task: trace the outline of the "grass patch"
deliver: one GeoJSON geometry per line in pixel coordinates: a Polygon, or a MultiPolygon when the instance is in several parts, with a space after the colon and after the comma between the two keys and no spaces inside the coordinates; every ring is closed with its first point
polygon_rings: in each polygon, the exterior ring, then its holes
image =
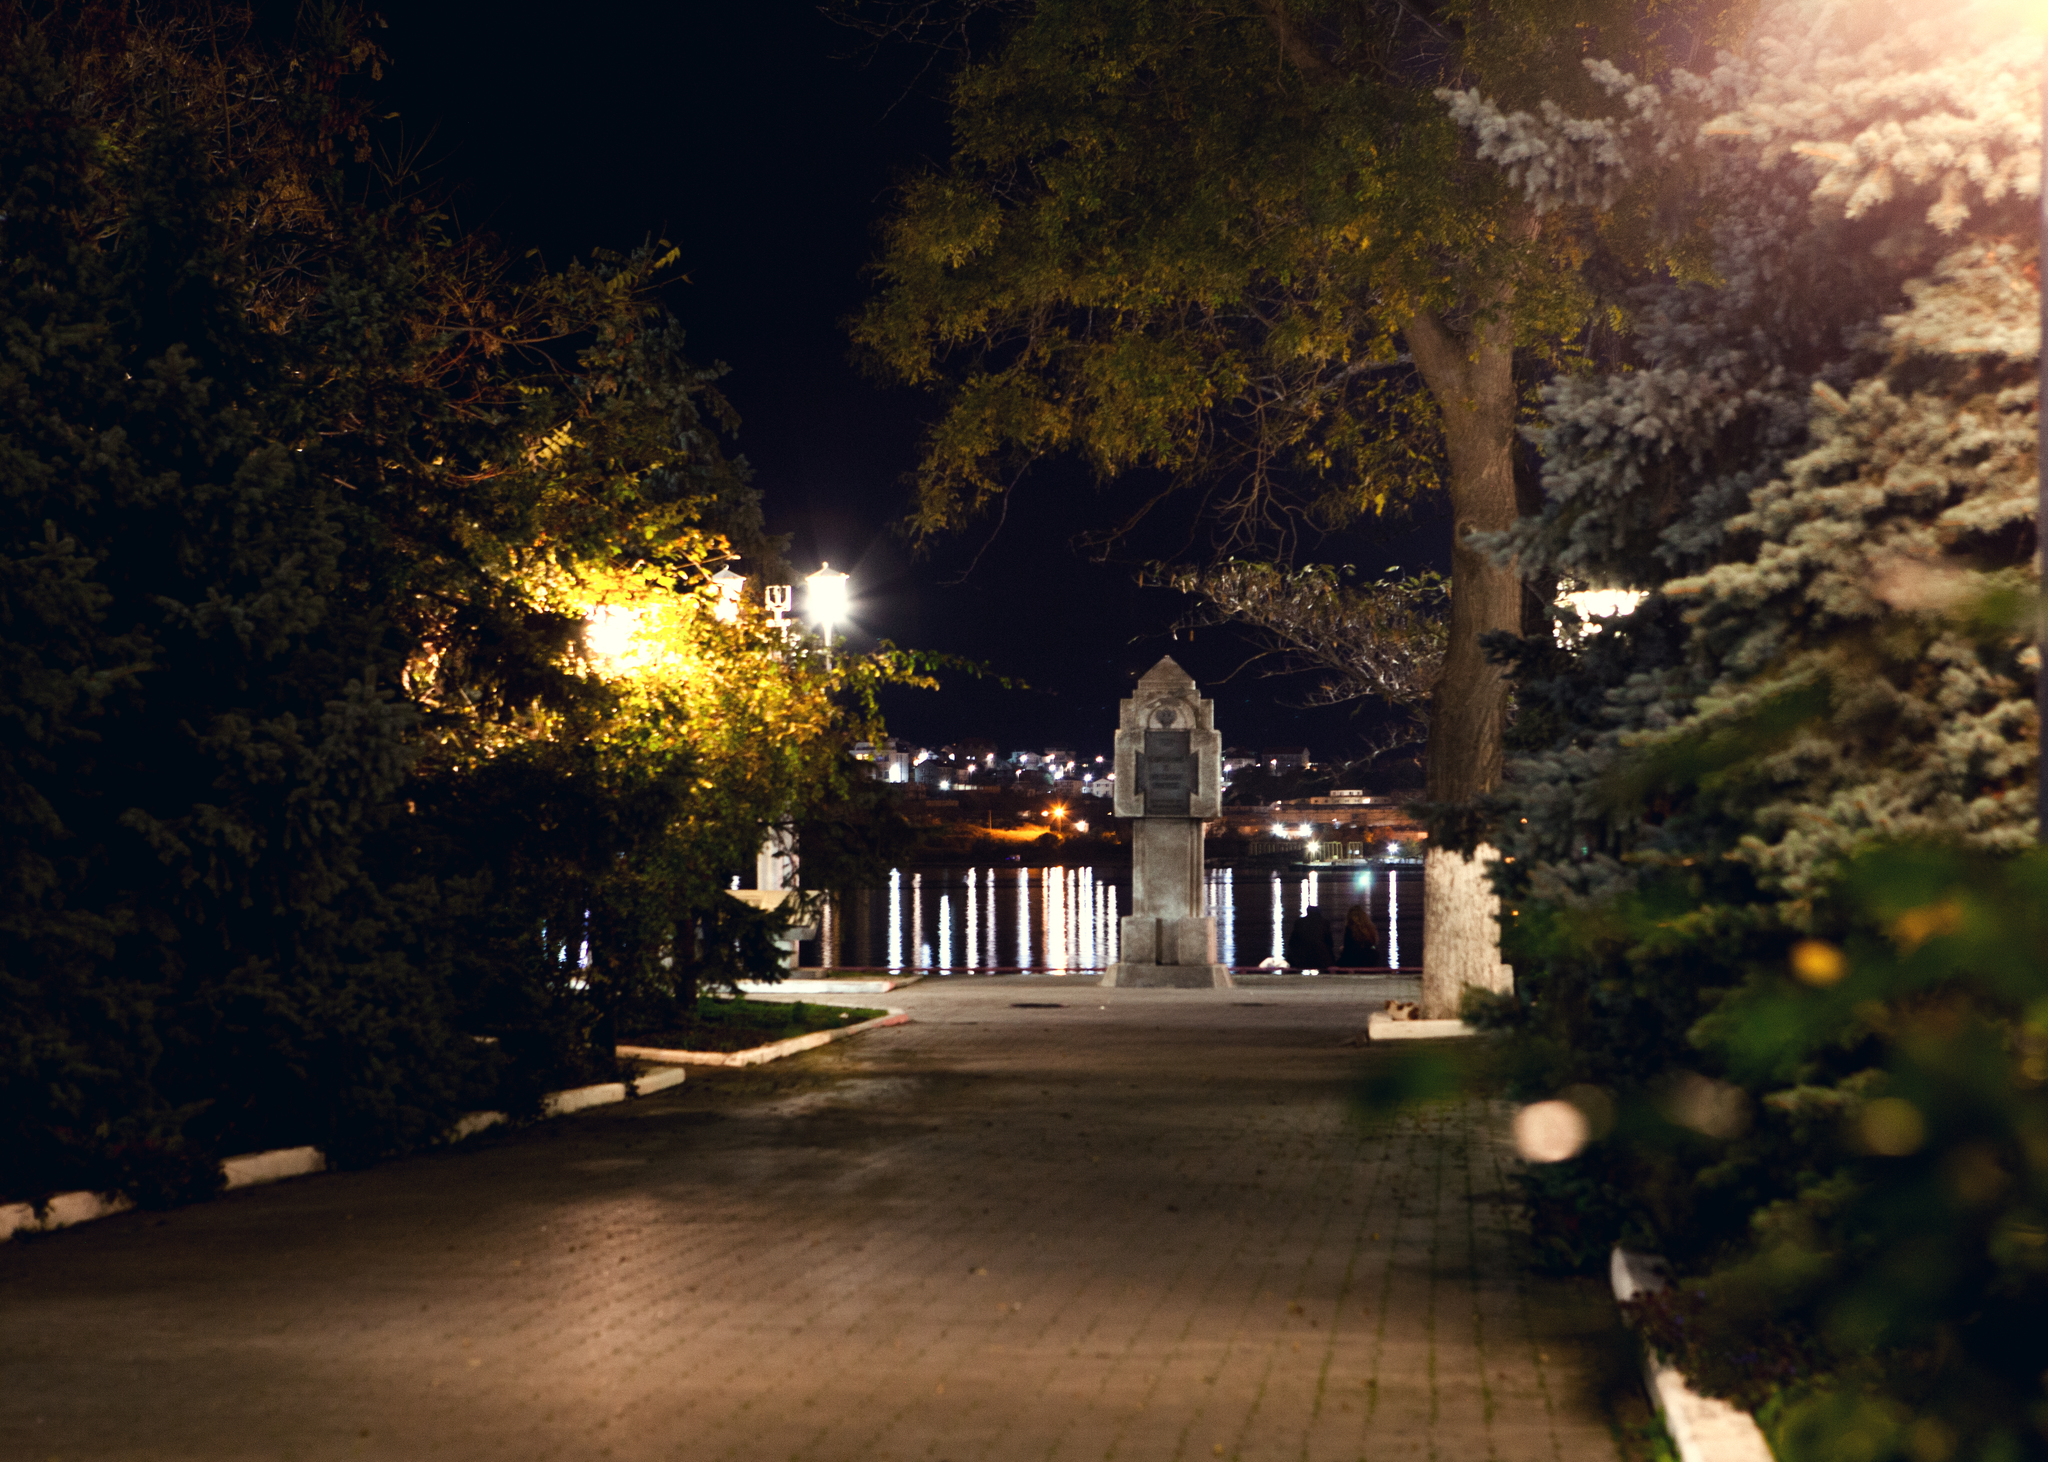
{"type": "Polygon", "coordinates": [[[691,1051],[737,1052],[789,1038],[849,1026],[886,1015],[885,1009],[849,1008],[812,1002],[755,1001],[743,998],[725,999],[701,997],[687,1018],[669,1022],[659,1029],[637,1031],[624,1037],[622,1044],[691,1051]]]}

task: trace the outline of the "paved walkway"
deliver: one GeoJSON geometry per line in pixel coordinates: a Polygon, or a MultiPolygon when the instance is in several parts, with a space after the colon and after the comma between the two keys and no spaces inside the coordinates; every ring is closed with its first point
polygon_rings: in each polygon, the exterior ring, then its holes
{"type": "Polygon", "coordinates": [[[375,1169],[245,1191],[168,1215],[130,1215],[0,1249],[0,1456],[9,1459],[690,1459],[694,1462],[970,1462],[974,1459],[1596,1459],[1616,1456],[1604,1400],[1629,1384],[1613,1353],[1611,1307],[1594,1286],[1533,1279],[1513,1266],[1499,1115],[1465,1100],[1373,1125],[1352,1116],[1345,1094],[1364,1064],[1390,1057],[1345,1044],[1364,1021],[1358,988],[1111,992],[1044,978],[925,984],[890,996],[917,1020],[755,1071],[708,1073],[675,1092],[375,1169]]]}

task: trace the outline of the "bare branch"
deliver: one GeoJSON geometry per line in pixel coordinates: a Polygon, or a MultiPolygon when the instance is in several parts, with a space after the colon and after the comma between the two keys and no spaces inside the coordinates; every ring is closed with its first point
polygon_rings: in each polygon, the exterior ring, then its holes
{"type": "Polygon", "coordinates": [[[1337,704],[1374,698],[1420,715],[1441,671],[1448,634],[1448,594],[1443,578],[1433,573],[1347,586],[1337,568],[1323,564],[1292,571],[1267,563],[1231,560],[1211,567],[1175,569],[1160,575],[1166,585],[1204,601],[1188,624],[1230,625],[1244,631],[1275,665],[1272,674],[1316,674],[1322,678],[1310,704],[1337,704]]]}

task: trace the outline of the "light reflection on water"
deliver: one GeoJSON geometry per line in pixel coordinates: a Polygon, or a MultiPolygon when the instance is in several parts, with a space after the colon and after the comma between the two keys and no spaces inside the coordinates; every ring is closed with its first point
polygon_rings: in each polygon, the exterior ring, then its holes
{"type": "MultiPolygon", "coordinates": [[[[813,967],[990,973],[1005,970],[1083,971],[1100,969],[1115,961],[1119,918],[1129,910],[1128,867],[1041,867],[892,869],[886,887],[845,896],[824,922],[824,940],[804,944],[802,964],[813,967]]],[[[1283,956],[1286,929],[1308,907],[1317,907],[1330,925],[1333,948],[1341,948],[1345,916],[1355,902],[1367,906],[1388,968],[1419,965],[1421,930],[1420,867],[1375,865],[1269,872],[1223,868],[1205,874],[1206,909],[1218,919],[1218,957],[1238,969],[1283,956]]]]}

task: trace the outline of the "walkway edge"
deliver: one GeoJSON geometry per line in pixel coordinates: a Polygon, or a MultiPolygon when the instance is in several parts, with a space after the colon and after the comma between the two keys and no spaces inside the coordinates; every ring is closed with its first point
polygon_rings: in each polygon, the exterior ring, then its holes
{"type": "MultiPolygon", "coordinates": [[[[41,1234],[129,1211],[136,1206],[126,1197],[76,1190],[51,1197],[40,1220],[32,1203],[0,1204],[0,1243],[22,1233],[41,1234]]],[[[315,1147],[305,1146],[228,1157],[221,1162],[225,1191],[323,1172],[328,1166],[325,1154],[315,1147]]],[[[679,1068],[647,1073],[629,1082],[603,1083],[546,1094],[541,1101],[544,1119],[626,1100],[629,1095],[645,1097],[683,1083],[688,1072],[679,1068]]],[[[500,1111],[466,1113],[450,1127],[443,1141],[451,1145],[509,1120],[506,1113],[500,1111]]]]}
{"type": "MultiPolygon", "coordinates": [[[[1751,1414],[1722,1399],[1701,1396],[1690,1388],[1682,1373],[1645,1345],[1644,1371],[1647,1387],[1682,1462],[1773,1462],[1773,1454],[1751,1414]]],[[[1630,1252],[1617,1246],[1611,1253],[1610,1280],[1617,1302],[1625,1303],[1641,1295],[1660,1291],[1667,1283],[1661,1259],[1630,1252]]]]}
{"type": "Polygon", "coordinates": [[[713,1052],[621,1045],[616,1048],[618,1056],[677,1066],[698,1065],[722,1067],[746,1067],[761,1064],[820,1047],[831,1042],[872,1029],[908,1023],[911,1018],[906,1010],[891,1010],[886,1015],[847,1027],[820,1031],[737,1052],[713,1052]]]}
{"type": "Polygon", "coordinates": [[[837,978],[825,977],[813,978],[795,977],[774,982],[739,981],[737,988],[746,995],[842,993],[880,994],[918,983],[926,977],[922,973],[868,977],[851,975],[837,978]]]}

